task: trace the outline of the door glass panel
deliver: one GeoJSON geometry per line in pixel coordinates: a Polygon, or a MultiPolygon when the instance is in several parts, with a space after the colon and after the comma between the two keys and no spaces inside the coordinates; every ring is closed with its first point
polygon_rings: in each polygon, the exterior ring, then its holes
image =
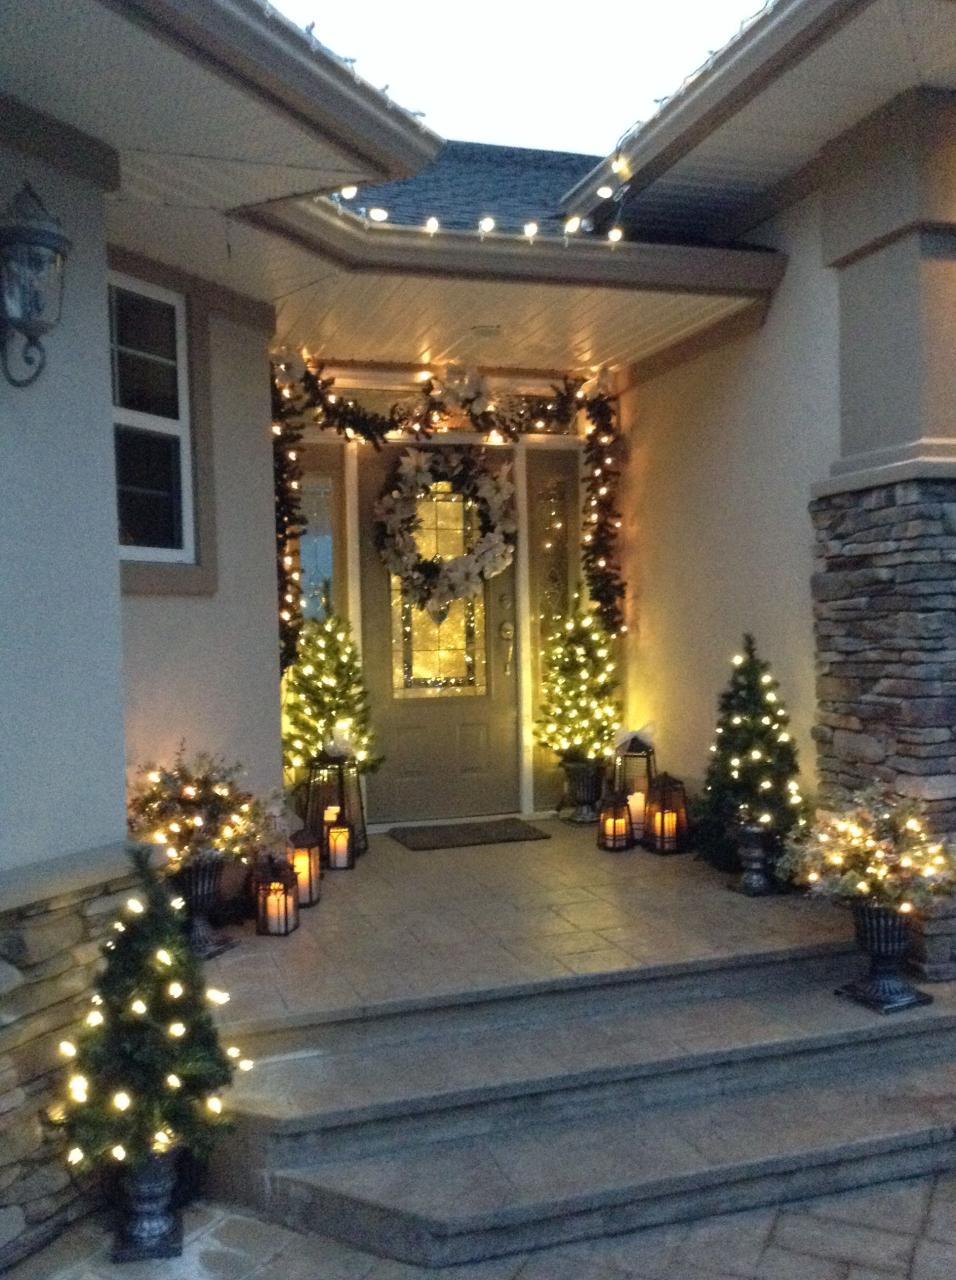
{"type": "MultiPolygon", "coordinates": [[[[470,600],[455,600],[449,607],[446,617],[440,622],[403,599],[399,578],[391,577],[391,605],[393,676],[393,690],[395,697],[478,696],[486,692],[484,593],[470,600]]],[[[478,534],[474,511],[446,483],[435,483],[427,497],[419,500],[417,512],[421,527],[415,532],[422,557],[448,559],[467,553],[478,534]]]]}
{"type": "Polygon", "coordinates": [[[302,511],[306,526],[298,545],[301,596],[304,602],[302,606],[304,616],[308,618],[320,618],[325,616],[328,593],[333,575],[333,559],[332,482],[330,477],[310,474],[302,482],[302,511]]]}

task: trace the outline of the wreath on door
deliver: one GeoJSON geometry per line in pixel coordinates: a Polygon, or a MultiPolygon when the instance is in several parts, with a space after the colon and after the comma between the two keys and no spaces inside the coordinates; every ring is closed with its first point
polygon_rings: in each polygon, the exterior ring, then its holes
{"type": "Polygon", "coordinates": [[[388,570],[399,578],[404,599],[427,611],[437,622],[443,621],[452,602],[477,596],[485,582],[506,570],[513,560],[517,529],[514,512],[514,488],[507,462],[491,469],[485,449],[465,448],[407,449],[401,455],[391,478],[382,491],[375,505],[374,541],[388,570]],[[467,505],[471,504],[477,519],[478,535],[470,551],[454,558],[423,557],[415,535],[420,526],[417,504],[441,481],[467,505]]]}

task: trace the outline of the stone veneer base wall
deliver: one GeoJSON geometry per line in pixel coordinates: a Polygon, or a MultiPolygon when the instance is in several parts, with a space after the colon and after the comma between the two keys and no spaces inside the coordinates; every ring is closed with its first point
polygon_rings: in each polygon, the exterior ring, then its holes
{"type": "MultiPolygon", "coordinates": [[[[846,805],[853,793],[877,780],[891,783],[900,794],[922,800],[936,830],[956,835],[956,480],[913,480],[819,498],[810,505],[816,540],[813,586],[818,712],[814,735],[817,743],[821,804],[834,809],[846,805]]],[[[916,925],[914,959],[921,974],[933,978],[956,978],[953,912],[947,904],[916,925]]]]}
{"type": "Polygon", "coordinates": [[[135,881],[125,876],[0,913],[0,1219],[0,1271],[53,1239],[67,1223],[85,1214],[91,1206],[81,1186],[74,1182],[64,1164],[62,1146],[44,1129],[40,1112],[62,1094],[64,1062],[56,1047],[88,1008],[89,997],[100,963],[100,945],[117,911],[135,881]]]}

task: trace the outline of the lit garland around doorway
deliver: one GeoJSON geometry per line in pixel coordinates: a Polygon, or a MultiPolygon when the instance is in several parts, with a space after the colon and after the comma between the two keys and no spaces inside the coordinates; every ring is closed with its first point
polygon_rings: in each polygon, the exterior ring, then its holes
{"type": "Polygon", "coordinates": [[[422,383],[420,388],[382,413],[365,408],[356,399],[336,393],[334,379],[323,375],[322,367],[284,360],[273,365],[273,429],[276,439],[276,523],[279,562],[280,628],[284,666],[292,659],[301,617],[293,544],[303,530],[297,461],[302,429],[308,424],[381,449],[385,441],[421,441],[454,429],[474,430],[490,445],[514,441],[526,434],[572,434],[579,410],[587,417],[583,462],[582,574],[604,628],[612,635],[625,631],[623,606],[626,589],[619,560],[619,533],[622,521],[616,503],[624,444],[617,416],[616,398],[600,387],[569,376],[547,396],[493,396],[482,377],[456,369],[422,383]]]}

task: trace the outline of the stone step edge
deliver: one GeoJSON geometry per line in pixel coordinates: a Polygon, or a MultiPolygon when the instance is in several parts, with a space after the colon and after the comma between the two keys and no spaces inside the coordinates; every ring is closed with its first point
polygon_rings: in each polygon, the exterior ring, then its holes
{"type": "Polygon", "coordinates": [[[268,1197],[273,1215],[291,1226],[306,1230],[301,1216],[287,1210],[308,1201],[320,1200],[323,1232],[390,1257],[427,1265],[452,1265],[550,1245],[608,1235],[822,1194],[824,1190],[843,1190],[956,1166],[956,1125],[939,1123],[803,1151],[709,1168],[475,1215],[441,1219],[329,1188],[306,1170],[276,1171],[270,1176],[268,1197]],[[420,1238],[421,1243],[405,1244],[395,1224],[408,1224],[420,1238]],[[481,1240],[480,1248],[467,1241],[481,1240]]]}
{"type": "Polygon", "coordinates": [[[238,1123],[253,1123],[263,1135],[295,1136],[403,1117],[422,1116],[528,1096],[686,1073],[747,1062],[764,1062],[775,1059],[810,1058],[832,1049],[851,1048],[875,1042],[956,1033],[956,1014],[938,1015],[923,1009],[900,1021],[882,1020],[869,1026],[775,1040],[753,1041],[720,1049],[707,1049],[659,1058],[538,1077],[512,1079],[496,1084],[446,1091],[340,1109],[283,1116],[256,1109],[253,1100],[236,1100],[230,1110],[238,1123]]]}
{"type": "Polygon", "coordinates": [[[859,952],[855,942],[848,940],[707,958],[591,974],[575,974],[519,983],[412,997],[262,1018],[230,1019],[226,1016],[217,1019],[221,1035],[249,1040],[270,1035],[380,1019],[385,1020],[417,1012],[429,1013],[516,1002],[535,996],[654,984],[695,974],[708,975],[845,956],[859,952]]]}

